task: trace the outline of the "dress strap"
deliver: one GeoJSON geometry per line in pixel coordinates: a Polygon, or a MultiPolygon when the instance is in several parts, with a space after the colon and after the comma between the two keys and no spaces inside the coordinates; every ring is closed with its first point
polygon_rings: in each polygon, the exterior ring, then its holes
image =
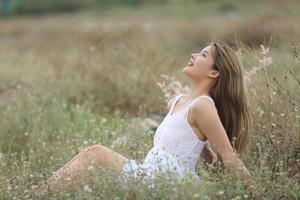
{"type": "Polygon", "coordinates": [[[196,99],[203,98],[209,99],[215,107],[215,104],[213,100],[210,96],[204,95],[200,95],[202,96],[197,97],[191,101],[188,105],[187,111],[186,111],[185,115],[185,119],[187,119],[188,114],[192,104],[197,101],[196,100],[196,99]]]}
{"type": "Polygon", "coordinates": [[[175,96],[175,100],[173,102],[168,114],[169,116],[171,114],[177,101],[178,101],[183,94],[178,94],[180,95],[175,96]]]}

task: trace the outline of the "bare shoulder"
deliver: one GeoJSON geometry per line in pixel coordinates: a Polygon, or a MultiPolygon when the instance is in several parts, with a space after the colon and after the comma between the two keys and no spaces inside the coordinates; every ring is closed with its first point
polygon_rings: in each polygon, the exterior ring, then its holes
{"type": "Polygon", "coordinates": [[[194,123],[198,125],[196,126],[200,129],[206,126],[208,126],[214,124],[219,124],[220,120],[217,109],[210,99],[206,98],[198,98],[191,106],[191,116],[194,123]]]}
{"type": "Polygon", "coordinates": [[[217,108],[214,105],[208,98],[199,98],[194,102],[192,106],[191,111],[193,114],[193,120],[196,125],[197,128],[206,136],[208,140],[216,149],[221,156],[223,160],[227,160],[232,158],[233,148],[228,137],[225,129],[218,114],[217,108]]]}
{"type": "Polygon", "coordinates": [[[207,98],[200,98],[196,100],[195,101],[192,105],[191,108],[191,112],[194,114],[208,114],[212,112],[217,112],[217,110],[215,106],[211,100],[207,98]]]}

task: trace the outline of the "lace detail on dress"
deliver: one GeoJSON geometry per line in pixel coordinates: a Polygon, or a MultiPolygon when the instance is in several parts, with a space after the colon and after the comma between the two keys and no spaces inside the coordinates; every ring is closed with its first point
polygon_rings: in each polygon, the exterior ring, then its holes
{"type": "MultiPolygon", "coordinates": [[[[195,168],[199,157],[207,141],[200,140],[193,130],[189,124],[187,120],[187,116],[191,106],[196,99],[204,97],[210,99],[214,105],[214,103],[212,98],[208,96],[200,96],[190,101],[178,111],[176,113],[172,113],[177,101],[184,95],[183,94],[177,95],[168,113],[156,130],[153,141],[154,145],[148,153],[144,160],[143,164],[138,164],[136,167],[140,169],[146,169],[148,176],[152,176],[154,171],[161,166],[160,164],[166,168],[172,168],[176,167],[178,173],[181,178],[188,172],[192,172],[196,176],[195,172],[195,168]],[[164,162],[159,162],[160,159],[164,162]]],[[[124,170],[128,168],[129,162],[128,165],[125,165],[124,170]]]]}

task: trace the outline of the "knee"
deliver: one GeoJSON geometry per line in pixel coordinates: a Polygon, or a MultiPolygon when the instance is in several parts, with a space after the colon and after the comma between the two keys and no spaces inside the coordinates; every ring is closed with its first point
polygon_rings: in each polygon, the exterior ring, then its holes
{"type": "Polygon", "coordinates": [[[103,146],[99,144],[98,144],[85,148],[86,149],[82,150],[82,153],[86,156],[90,157],[91,156],[100,154],[103,150],[103,146]]]}

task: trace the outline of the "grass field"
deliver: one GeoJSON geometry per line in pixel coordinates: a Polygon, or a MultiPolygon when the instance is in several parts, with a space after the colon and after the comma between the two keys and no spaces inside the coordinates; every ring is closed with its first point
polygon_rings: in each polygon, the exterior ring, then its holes
{"type": "Polygon", "coordinates": [[[246,71],[247,95],[254,121],[254,127],[251,139],[251,152],[241,158],[257,183],[259,192],[263,199],[300,199],[299,174],[299,148],[300,58],[298,52],[300,46],[299,5],[296,1],[265,1],[261,4],[257,1],[204,1],[199,4],[189,1],[183,4],[147,5],[135,7],[114,7],[107,9],[95,8],[72,13],[15,16],[0,18],[0,199],[191,199],[251,199],[236,174],[228,171],[223,172],[199,162],[197,166],[197,172],[204,182],[199,188],[193,188],[187,183],[183,185],[171,185],[162,180],[157,190],[150,191],[140,184],[132,184],[128,192],[117,187],[116,180],[104,171],[91,178],[91,183],[83,183],[81,192],[75,194],[63,193],[61,197],[53,194],[46,197],[36,192],[37,186],[84,148],[99,143],[127,157],[141,161],[153,145],[154,127],[158,125],[167,111],[167,100],[179,90],[189,87],[188,79],[180,72],[192,53],[201,50],[210,40],[215,38],[227,42],[238,51],[246,71]],[[159,87],[159,83],[164,83],[164,88],[159,87]]]}

